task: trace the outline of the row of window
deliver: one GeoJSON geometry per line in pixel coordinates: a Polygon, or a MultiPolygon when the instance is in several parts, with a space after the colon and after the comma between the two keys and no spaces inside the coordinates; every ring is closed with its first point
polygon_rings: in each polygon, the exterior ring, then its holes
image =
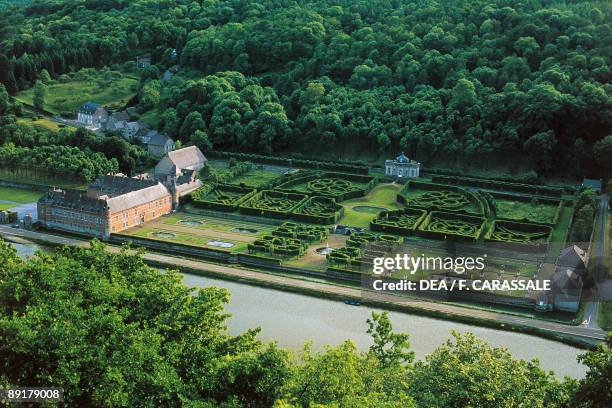
{"type": "Polygon", "coordinates": [[[102,223],[102,219],[99,217],[81,212],[74,211],[70,211],[59,209],[54,208],[51,210],[51,214],[56,217],[61,217],[74,220],[86,221],[91,223],[100,224],[102,223]]]}

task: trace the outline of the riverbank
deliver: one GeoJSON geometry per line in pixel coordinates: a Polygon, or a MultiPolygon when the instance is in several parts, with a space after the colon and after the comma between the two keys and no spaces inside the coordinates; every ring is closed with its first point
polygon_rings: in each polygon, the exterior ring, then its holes
{"type": "MultiPolygon", "coordinates": [[[[149,264],[156,267],[175,269],[185,273],[207,276],[265,287],[273,289],[340,301],[351,299],[356,300],[367,306],[397,311],[484,327],[538,336],[582,348],[588,348],[605,338],[605,333],[600,330],[593,330],[578,326],[570,326],[544,320],[532,319],[483,310],[463,308],[458,306],[409,298],[397,298],[381,300],[364,298],[362,290],[328,283],[311,281],[253,270],[231,265],[218,264],[152,252],[144,252],[143,259],[149,264]]],[[[45,245],[71,245],[86,246],[89,242],[85,239],[38,232],[12,229],[5,226],[0,226],[0,235],[8,238],[16,236],[45,245]]],[[[108,251],[117,252],[121,248],[108,245],[108,251]]]]}

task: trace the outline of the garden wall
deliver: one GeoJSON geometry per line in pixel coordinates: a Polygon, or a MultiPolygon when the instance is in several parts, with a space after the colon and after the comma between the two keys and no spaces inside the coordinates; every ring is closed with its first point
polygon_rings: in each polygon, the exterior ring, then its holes
{"type": "Polygon", "coordinates": [[[120,234],[111,234],[109,242],[121,244],[124,243],[131,243],[135,246],[140,246],[170,253],[185,255],[194,256],[221,261],[228,262],[232,256],[231,252],[226,250],[205,248],[184,244],[176,243],[148,238],[131,236],[120,234]]]}

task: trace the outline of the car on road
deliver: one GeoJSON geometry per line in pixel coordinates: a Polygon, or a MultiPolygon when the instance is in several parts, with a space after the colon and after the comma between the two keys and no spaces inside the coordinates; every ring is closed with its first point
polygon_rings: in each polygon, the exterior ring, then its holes
{"type": "Polygon", "coordinates": [[[21,227],[20,224],[12,224],[11,227],[14,228],[19,228],[21,227]]]}

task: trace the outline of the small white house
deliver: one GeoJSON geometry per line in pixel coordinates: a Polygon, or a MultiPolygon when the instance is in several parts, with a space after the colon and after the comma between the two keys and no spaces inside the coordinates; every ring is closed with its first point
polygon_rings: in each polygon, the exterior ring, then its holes
{"type": "Polygon", "coordinates": [[[78,109],[77,114],[77,123],[78,123],[87,127],[95,128],[99,128],[107,121],[108,117],[108,113],[100,104],[92,102],[86,102],[78,109]]]}
{"type": "Polygon", "coordinates": [[[419,177],[420,169],[420,163],[410,159],[402,153],[394,159],[385,161],[385,173],[387,176],[391,176],[411,178],[415,178],[419,177]]]}

